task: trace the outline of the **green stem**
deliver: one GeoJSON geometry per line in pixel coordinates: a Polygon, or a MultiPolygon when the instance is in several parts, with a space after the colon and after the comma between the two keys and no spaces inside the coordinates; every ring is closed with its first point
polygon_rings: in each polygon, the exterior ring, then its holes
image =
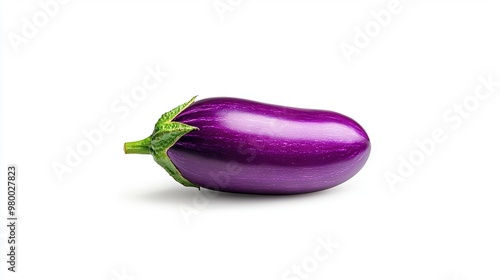
{"type": "Polygon", "coordinates": [[[126,142],[124,145],[124,150],[125,154],[150,154],[151,141],[150,137],[148,137],[142,140],[131,142],[126,142]]]}
{"type": "Polygon", "coordinates": [[[171,147],[184,135],[194,130],[198,130],[198,128],[182,123],[173,121],[176,116],[178,115],[194,102],[196,96],[187,102],[182,104],[162,115],[155,125],[153,133],[148,137],[142,140],[133,142],[126,142],[124,145],[124,150],[125,154],[151,154],[156,162],[163,168],[178,182],[185,186],[200,188],[197,185],[187,180],[183,176],[168,156],[167,151],[171,147]]]}

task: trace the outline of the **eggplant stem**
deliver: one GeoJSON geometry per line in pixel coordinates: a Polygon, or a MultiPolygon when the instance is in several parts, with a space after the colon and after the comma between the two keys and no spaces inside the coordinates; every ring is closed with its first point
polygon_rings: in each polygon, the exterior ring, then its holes
{"type": "Polygon", "coordinates": [[[148,137],[142,140],[133,142],[126,142],[124,145],[124,150],[125,154],[151,154],[156,162],[172,176],[176,181],[185,186],[190,187],[195,187],[200,188],[199,186],[185,179],[178,169],[170,159],[167,153],[168,149],[174,145],[182,136],[194,130],[198,130],[199,128],[179,122],[172,121],[181,113],[194,102],[196,95],[187,102],[182,104],[162,115],[155,125],[153,133],[148,137]]]}
{"type": "Polygon", "coordinates": [[[124,145],[124,150],[125,154],[151,154],[150,148],[151,146],[151,141],[150,137],[148,137],[142,140],[131,142],[126,142],[124,145]]]}

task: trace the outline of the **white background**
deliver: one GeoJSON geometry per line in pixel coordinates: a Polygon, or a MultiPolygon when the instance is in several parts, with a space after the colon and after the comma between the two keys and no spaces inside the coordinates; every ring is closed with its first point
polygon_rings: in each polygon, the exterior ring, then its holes
{"type": "Polygon", "coordinates": [[[480,77],[500,82],[500,1],[408,1],[399,3],[400,13],[393,13],[388,23],[377,31],[372,13],[387,9],[389,1],[229,1],[214,2],[220,6],[234,5],[220,16],[211,1],[72,1],[60,5],[45,25],[18,45],[11,42],[33,17],[44,11],[38,1],[1,1],[0,89],[1,93],[1,211],[2,279],[306,279],[450,279],[499,279],[500,247],[499,111],[500,87],[496,86],[490,96],[478,101],[473,92],[481,86],[480,77]],[[372,142],[372,152],[366,166],[351,180],[333,189],[306,195],[288,196],[255,196],[217,193],[184,188],[168,176],[148,155],[123,155],[122,143],[147,137],[160,114],[196,95],[200,99],[215,96],[231,96],[290,106],[333,110],[354,118],[367,130],[372,142]],[[5,223],[6,169],[12,162],[18,165],[18,273],[7,272],[4,259],[7,234],[5,223]],[[66,164],[67,152],[86,140],[83,132],[98,129],[102,120],[110,120],[112,127],[84,158],[59,179],[53,169],[54,164],[66,164]],[[142,83],[150,66],[170,73],[157,86],[125,113],[114,110],[111,106],[125,106],[121,99],[142,83]],[[357,28],[364,30],[367,25],[374,29],[370,41],[347,59],[342,50],[342,42],[356,47],[357,28]],[[436,128],[444,133],[444,140],[423,157],[415,142],[430,137],[436,128]],[[321,260],[314,259],[320,240],[331,240],[339,245],[321,260]],[[468,104],[467,118],[451,111],[465,100],[468,104]],[[414,172],[397,170],[413,155],[414,172]],[[385,178],[389,173],[405,180],[391,185],[385,178]],[[289,273],[295,265],[305,272],[302,276],[289,273]]]}

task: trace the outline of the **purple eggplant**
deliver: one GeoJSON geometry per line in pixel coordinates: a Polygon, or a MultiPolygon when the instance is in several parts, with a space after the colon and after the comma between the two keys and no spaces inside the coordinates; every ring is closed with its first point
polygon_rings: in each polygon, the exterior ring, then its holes
{"type": "Polygon", "coordinates": [[[370,140],[362,127],[349,117],[331,111],[302,109],[273,105],[235,98],[209,98],[194,102],[194,98],[164,114],[158,121],[151,136],[139,141],[125,143],[125,153],[152,154],[156,162],[166,170],[175,180],[186,186],[199,187],[228,192],[262,194],[293,194],[313,192],[339,185],[354,176],[363,166],[367,160],[370,152],[370,140]]]}

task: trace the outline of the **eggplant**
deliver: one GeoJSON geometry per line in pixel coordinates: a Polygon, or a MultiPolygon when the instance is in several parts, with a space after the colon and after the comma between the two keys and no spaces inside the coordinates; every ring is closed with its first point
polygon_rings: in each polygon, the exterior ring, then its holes
{"type": "Polygon", "coordinates": [[[333,187],[346,181],[355,175],[364,165],[368,158],[371,147],[369,137],[363,128],[351,118],[333,111],[302,109],[268,104],[242,99],[221,97],[204,99],[195,102],[196,95],[189,101],[162,115],[156,124],[151,136],[139,141],[125,143],[124,150],[126,154],[151,154],[156,162],[161,166],[177,181],[184,186],[210,189],[227,192],[257,194],[295,194],[313,192],[333,187]]]}

